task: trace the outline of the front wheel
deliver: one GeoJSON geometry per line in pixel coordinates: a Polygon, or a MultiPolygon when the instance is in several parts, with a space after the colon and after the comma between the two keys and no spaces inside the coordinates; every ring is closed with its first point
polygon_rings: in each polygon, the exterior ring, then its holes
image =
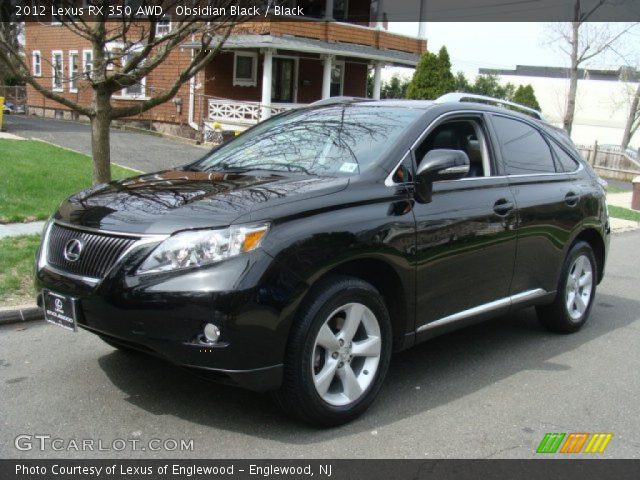
{"type": "Polygon", "coordinates": [[[285,411],[307,422],[322,426],[333,426],[345,423],[355,418],[366,410],[378,394],[390,362],[391,348],[391,327],[388,311],[379,293],[370,284],[355,278],[343,276],[331,276],[316,287],[303,308],[291,332],[286,355],[283,385],[274,395],[276,400],[285,411]]]}
{"type": "Polygon", "coordinates": [[[572,246],[565,260],[555,300],[552,304],[536,307],[539,320],[543,326],[551,331],[563,333],[572,333],[580,329],[587,321],[595,295],[597,279],[597,266],[592,249],[588,243],[579,240],[572,246]]]}

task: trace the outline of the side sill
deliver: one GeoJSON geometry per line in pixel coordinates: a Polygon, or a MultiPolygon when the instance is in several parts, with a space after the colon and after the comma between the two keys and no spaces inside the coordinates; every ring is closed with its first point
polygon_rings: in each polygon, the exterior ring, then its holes
{"type": "Polygon", "coordinates": [[[419,333],[471,318],[509,308],[516,305],[520,306],[537,300],[548,295],[548,292],[542,289],[533,289],[509,296],[456,313],[428,323],[417,328],[416,333],[419,333]]]}

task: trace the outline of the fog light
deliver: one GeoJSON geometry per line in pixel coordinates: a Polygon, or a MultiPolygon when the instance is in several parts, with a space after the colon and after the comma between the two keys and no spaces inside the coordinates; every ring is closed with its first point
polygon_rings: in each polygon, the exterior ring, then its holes
{"type": "Polygon", "coordinates": [[[219,339],[220,335],[220,330],[215,324],[209,323],[205,325],[204,330],[204,335],[207,340],[208,341],[213,343],[217,341],[219,339]]]}

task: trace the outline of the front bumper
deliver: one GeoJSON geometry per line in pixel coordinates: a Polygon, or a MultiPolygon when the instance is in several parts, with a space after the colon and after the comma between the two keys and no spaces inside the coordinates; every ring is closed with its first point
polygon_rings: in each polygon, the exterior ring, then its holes
{"type": "Polygon", "coordinates": [[[41,263],[36,268],[36,286],[78,298],[78,326],[113,342],[149,353],[193,370],[212,379],[259,391],[278,389],[282,379],[282,364],[290,319],[286,313],[291,311],[292,294],[299,281],[295,275],[278,266],[270,256],[260,249],[206,268],[142,278],[130,274],[152,246],[147,246],[145,251],[134,252],[97,284],[73,277],[41,263]],[[207,343],[202,334],[206,323],[214,323],[221,329],[220,339],[214,344],[207,343]]]}

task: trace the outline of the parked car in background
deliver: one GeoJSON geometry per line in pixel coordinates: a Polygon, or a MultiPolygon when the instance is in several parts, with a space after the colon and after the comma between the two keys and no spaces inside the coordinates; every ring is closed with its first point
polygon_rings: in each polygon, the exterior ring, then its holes
{"type": "Polygon", "coordinates": [[[362,414],[379,394],[393,353],[448,331],[521,308],[535,306],[542,326],[559,333],[577,332],[588,319],[598,283],[603,279],[610,231],[604,188],[565,134],[536,117],[539,113],[511,103],[529,115],[496,106],[461,101],[463,97],[448,95],[436,101],[374,101],[339,98],[287,112],[263,122],[186,166],[95,186],[66,199],[47,223],[37,258],[36,281],[47,320],[70,330],[86,329],[116,348],[148,352],[217,380],[260,391],[270,391],[286,412],[303,420],[325,426],[342,424],[362,414]]]}
{"type": "Polygon", "coordinates": [[[24,114],[25,112],[25,106],[23,105],[17,105],[12,102],[8,101],[5,101],[3,107],[3,112],[6,114],[24,114]]]}

